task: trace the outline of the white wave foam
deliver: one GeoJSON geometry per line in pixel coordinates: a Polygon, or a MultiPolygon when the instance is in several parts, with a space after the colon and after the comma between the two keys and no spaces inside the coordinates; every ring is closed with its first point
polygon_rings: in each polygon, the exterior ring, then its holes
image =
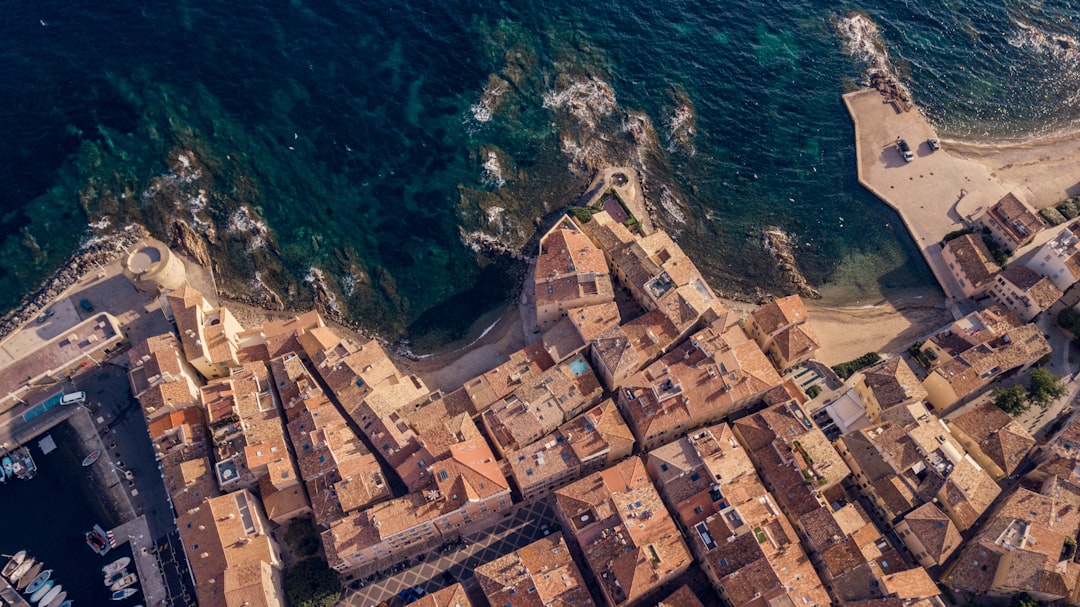
{"type": "Polygon", "coordinates": [[[1020,21],[1014,19],[1013,23],[1017,28],[1007,40],[1009,44],[1017,48],[1030,49],[1055,61],[1073,66],[1080,64],[1080,44],[1075,37],[1063,34],[1048,33],[1038,28],[1033,24],[1020,21]]]}
{"type": "Polygon", "coordinates": [[[674,221],[680,224],[685,224],[686,220],[685,213],[683,212],[681,204],[670,191],[668,187],[662,187],[659,199],[660,205],[667,214],[669,214],[674,221]]]}
{"type": "Polygon", "coordinates": [[[479,123],[484,123],[488,122],[492,119],[495,107],[499,98],[510,89],[504,81],[497,79],[493,76],[485,88],[478,101],[470,107],[473,119],[479,123]]]}
{"type": "Polygon", "coordinates": [[[483,177],[483,182],[493,185],[498,189],[506,185],[506,181],[503,175],[501,166],[495,151],[488,151],[487,157],[482,166],[484,170],[483,177]]]}
{"type": "Polygon", "coordinates": [[[249,234],[251,237],[249,243],[249,248],[253,251],[258,249],[265,248],[268,234],[268,227],[262,220],[254,218],[246,206],[242,206],[232,213],[229,218],[227,228],[228,232],[234,234],[249,234]]]}
{"type": "Polygon", "coordinates": [[[837,20],[837,29],[839,33],[846,53],[855,58],[868,64],[867,75],[871,75],[875,73],[881,74],[889,78],[910,98],[909,92],[900,81],[889,57],[884,40],[878,27],[866,14],[858,12],[852,12],[837,20]]]}
{"type": "Polygon", "coordinates": [[[691,156],[695,156],[696,148],[693,143],[695,118],[693,109],[687,104],[682,104],[675,108],[670,118],[668,128],[668,137],[670,144],[668,148],[668,152],[675,152],[677,148],[681,147],[691,156]]]}
{"type": "Polygon", "coordinates": [[[616,110],[617,104],[614,92],[611,86],[604,81],[590,77],[584,80],[578,79],[571,80],[570,84],[560,89],[554,89],[543,95],[543,107],[550,109],[565,109],[582,123],[590,126],[595,127],[599,118],[610,114],[616,110]]]}
{"type": "Polygon", "coordinates": [[[341,311],[340,304],[336,296],[330,289],[325,274],[321,269],[314,267],[310,267],[303,281],[308,284],[314,291],[321,291],[325,294],[326,298],[325,304],[328,309],[340,315],[341,311]]]}

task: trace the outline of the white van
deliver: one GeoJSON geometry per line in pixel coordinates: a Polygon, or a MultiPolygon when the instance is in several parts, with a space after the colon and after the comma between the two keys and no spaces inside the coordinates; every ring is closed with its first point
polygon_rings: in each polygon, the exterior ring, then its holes
{"type": "Polygon", "coordinates": [[[82,404],[86,399],[86,393],[83,391],[78,391],[76,392],[64,394],[59,403],[62,405],[82,404]]]}

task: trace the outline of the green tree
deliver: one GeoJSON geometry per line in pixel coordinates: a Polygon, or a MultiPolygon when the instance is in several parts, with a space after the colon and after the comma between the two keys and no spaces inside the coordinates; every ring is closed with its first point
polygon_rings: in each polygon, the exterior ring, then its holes
{"type": "Polygon", "coordinates": [[[1048,407],[1055,400],[1064,396],[1068,392],[1060,378],[1044,368],[1040,367],[1034,369],[1031,375],[1031,386],[1029,392],[1030,401],[1044,408],[1048,407]]]}
{"type": "Polygon", "coordinates": [[[284,535],[284,541],[294,553],[301,558],[315,555],[318,551],[320,544],[319,534],[315,527],[312,519],[304,517],[296,520],[289,524],[284,535]]]}
{"type": "Polygon", "coordinates": [[[822,391],[820,387],[816,385],[812,385],[807,388],[806,393],[809,398],[813,399],[820,395],[822,391]]]}
{"type": "Polygon", "coordinates": [[[1030,406],[1028,402],[1028,392],[1020,385],[1015,385],[1008,388],[995,388],[992,394],[994,402],[999,408],[1013,416],[1018,416],[1026,412],[1030,406]]]}
{"type": "Polygon", "coordinates": [[[1026,593],[1020,593],[1012,595],[1011,607],[1049,607],[1049,603],[1037,600],[1031,597],[1026,593]]]}
{"type": "Polygon", "coordinates": [[[336,604],[340,597],[342,591],[342,587],[338,574],[329,568],[327,562],[319,558],[308,558],[297,563],[287,571],[284,581],[285,591],[290,607],[331,607],[336,604]]]}

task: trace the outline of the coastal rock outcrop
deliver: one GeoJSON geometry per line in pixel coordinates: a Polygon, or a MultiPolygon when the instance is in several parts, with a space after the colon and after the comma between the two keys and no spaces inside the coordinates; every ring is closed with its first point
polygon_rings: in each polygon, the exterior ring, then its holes
{"type": "Polygon", "coordinates": [[[764,248],[776,261],[780,270],[788,281],[791,291],[804,297],[817,299],[821,297],[820,293],[811,286],[797,267],[791,237],[778,227],[768,226],[762,230],[762,240],[764,248]]]}
{"type": "Polygon", "coordinates": [[[189,226],[187,222],[182,219],[177,219],[171,223],[168,230],[170,246],[179,252],[191,258],[204,267],[211,267],[211,259],[205,238],[189,226]]]}

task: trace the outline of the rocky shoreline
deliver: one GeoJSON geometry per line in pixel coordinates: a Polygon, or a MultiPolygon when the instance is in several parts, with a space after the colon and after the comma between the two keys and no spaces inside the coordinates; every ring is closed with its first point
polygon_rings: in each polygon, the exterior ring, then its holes
{"type": "Polygon", "coordinates": [[[87,273],[115,261],[127,253],[126,249],[150,235],[142,225],[132,224],[109,236],[97,237],[85,245],[62,267],[55,272],[35,291],[26,295],[21,302],[0,320],[0,340],[4,339],[49,306],[55,299],[87,273]]]}

